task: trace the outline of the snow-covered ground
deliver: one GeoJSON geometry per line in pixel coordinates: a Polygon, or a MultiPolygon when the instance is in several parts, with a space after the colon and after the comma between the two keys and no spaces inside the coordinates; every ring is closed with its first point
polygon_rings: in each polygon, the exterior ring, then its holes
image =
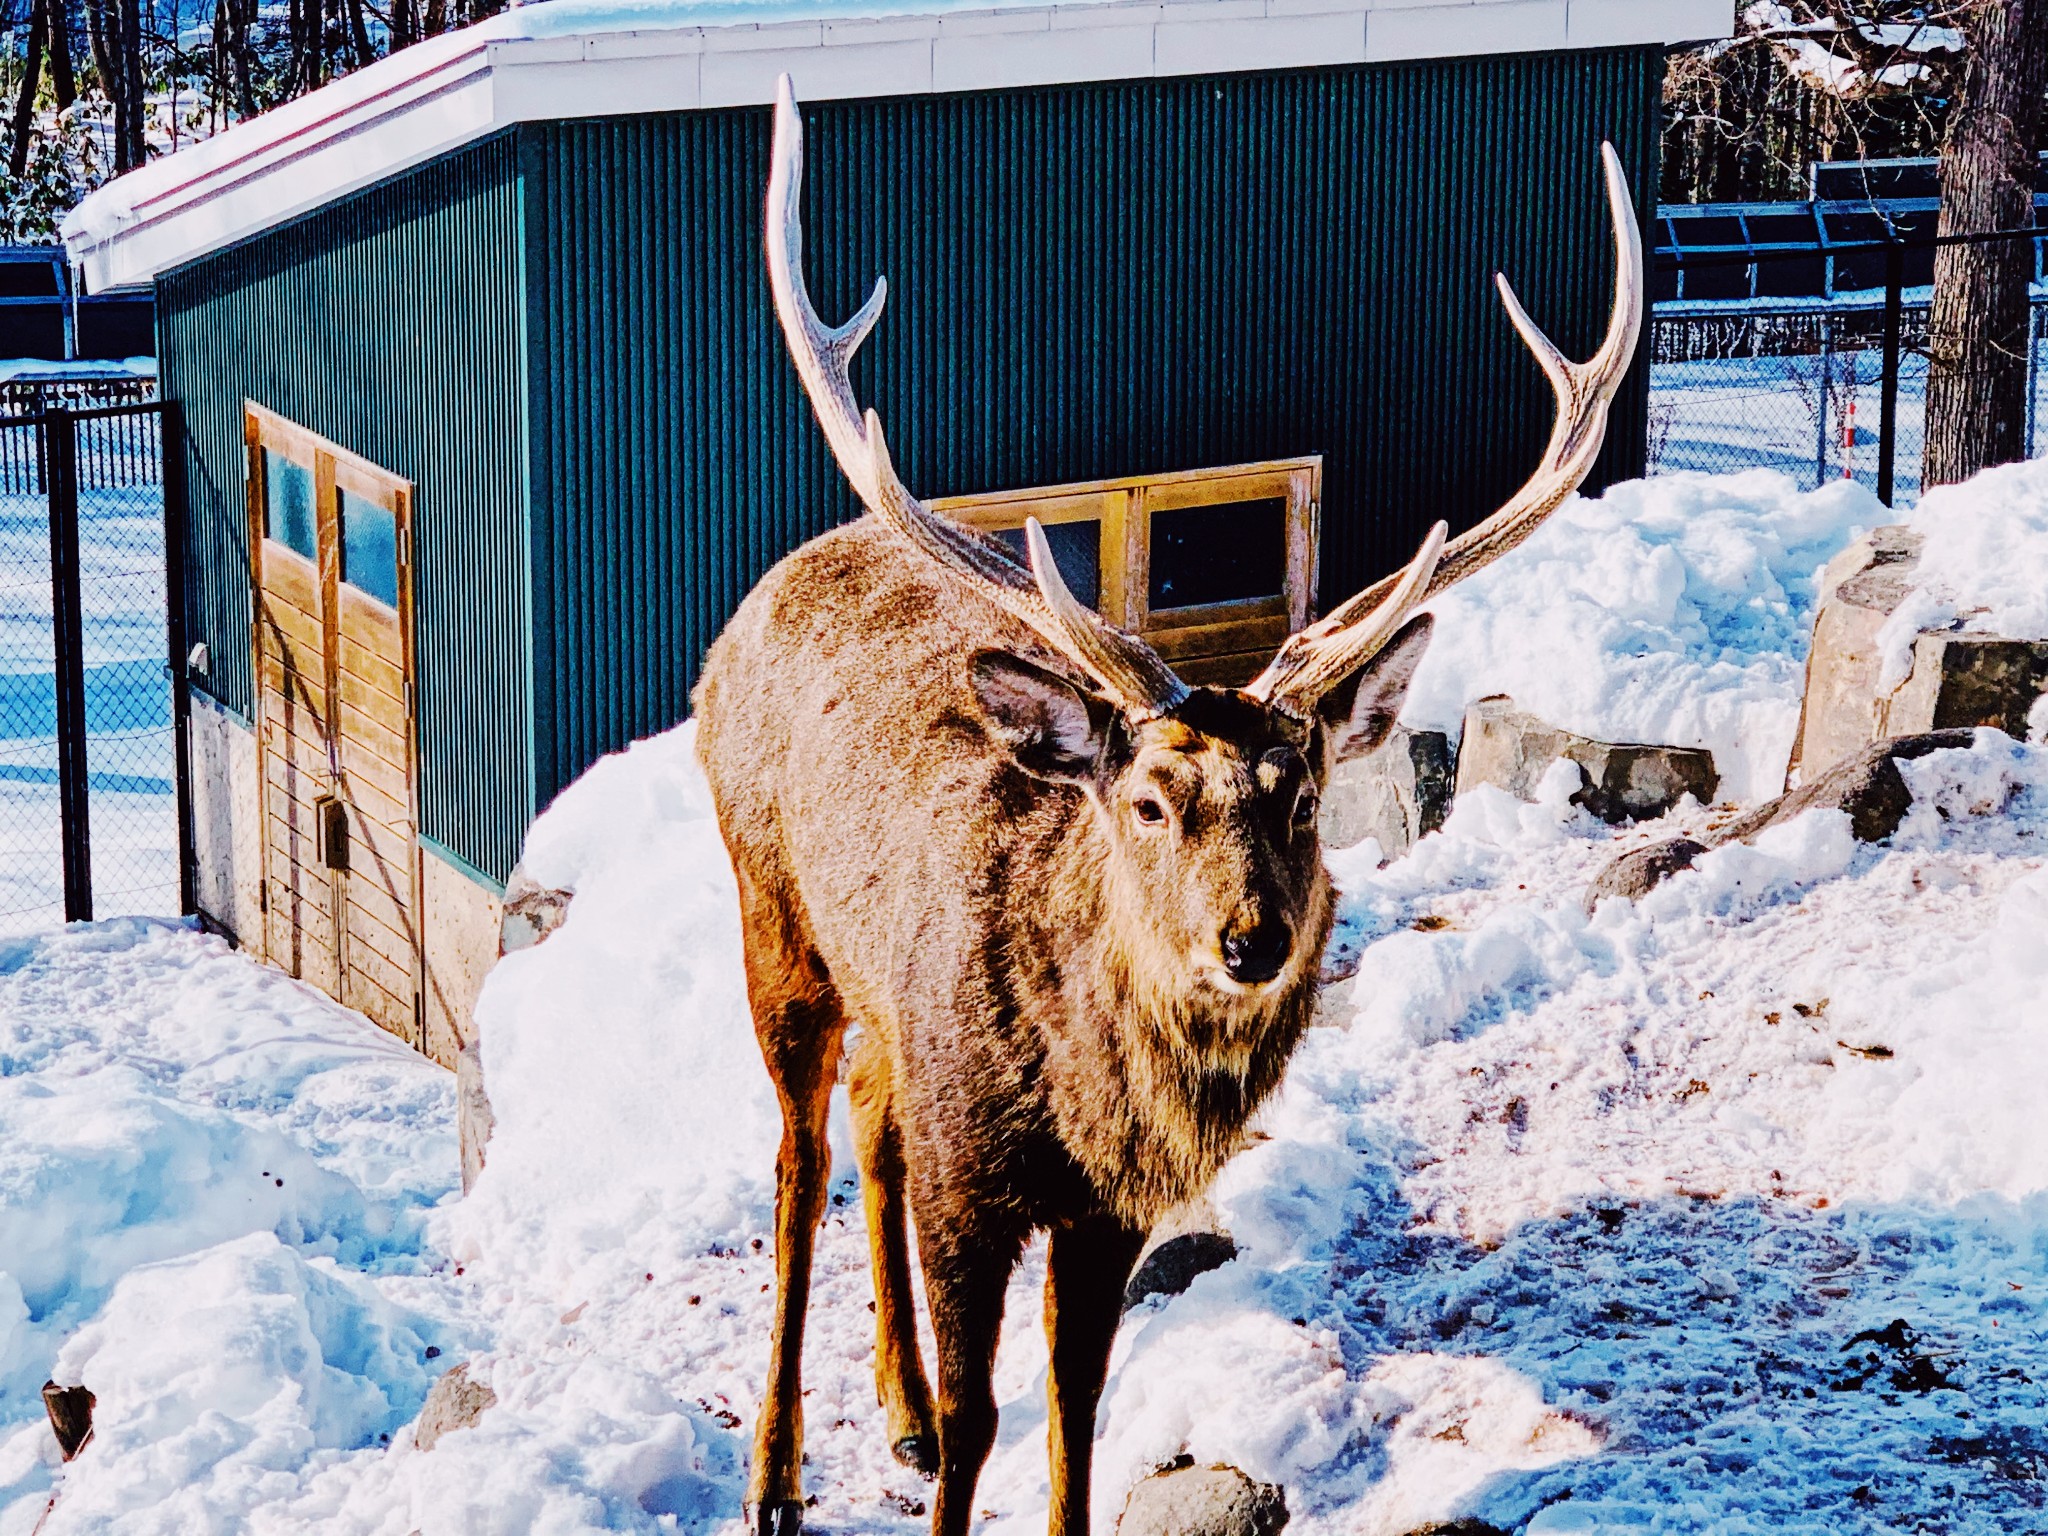
{"type": "MultiPolygon", "coordinates": [[[[1407,858],[1381,869],[1371,847],[1331,855],[1358,977],[1335,987],[1281,1094],[1214,1194],[1241,1258],[1126,1317],[1101,1415],[1094,1523],[1107,1536],[1130,1483],[1181,1452],[1282,1482],[1304,1536],[1395,1536],[1461,1514],[1526,1532],[2008,1532],[2048,1521],[2048,1002],[2048,750],[1992,734],[1909,766],[1916,808],[1890,847],[1858,846],[1829,811],[1712,854],[1638,905],[1583,911],[1585,883],[1616,851],[1714,815],[1689,806],[1666,825],[1615,832],[1571,809],[1560,779],[1532,806],[1480,789],[1407,858]]],[[[775,1108],[746,1017],[733,888],[686,726],[601,763],[551,807],[528,839],[529,869],[578,893],[562,929],[492,973],[480,1009],[497,1130],[479,1188],[457,1201],[450,1079],[352,1015],[189,930],[131,920],[0,942],[0,1531],[244,1532],[733,1531],[765,1361],[775,1108]],[[500,1397],[478,1426],[418,1453],[405,1430],[434,1375],[459,1358],[500,1397]],[[98,1394],[96,1441],[62,1470],[34,1392],[46,1373],[98,1394]]],[[[1628,488],[1569,511],[1495,578],[1494,601],[1534,614],[1574,552],[1609,551],[1623,631],[1571,617],[1556,634],[1619,695],[1724,691],[1730,719],[1769,723],[1810,615],[1812,570],[1864,517],[1850,491],[1803,496],[1765,476],[1628,488]]],[[[927,1486],[893,1462],[873,1395],[867,1254],[842,1104],[806,1354],[809,1524],[848,1535],[922,1530],[927,1486]]],[[[1046,1482],[1036,1253],[1014,1281],[999,1374],[1003,1429],[980,1496],[991,1532],[1042,1530],[1046,1482]]],[[[1481,684],[1491,651],[1445,609],[1449,672],[1481,684]]]]}
{"type": "MultiPolygon", "coordinates": [[[[1808,488],[1845,478],[1873,491],[1877,487],[1881,416],[1880,361],[1874,352],[1841,353],[1831,362],[1824,414],[1820,408],[1823,380],[1819,360],[1811,356],[1713,359],[1653,366],[1650,401],[1650,471],[1653,475],[1687,471],[1725,473],[1751,467],[1776,469],[1808,488]]],[[[1902,359],[1898,402],[1898,444],[1894,459],[1896,505],[1907,506],[1919,497],[1927,378],[1925,357],[1910,352],[1902,359]]],[[[2048,417],[2048,399],[2035,396],[2037,431],[2048,417]]]]}

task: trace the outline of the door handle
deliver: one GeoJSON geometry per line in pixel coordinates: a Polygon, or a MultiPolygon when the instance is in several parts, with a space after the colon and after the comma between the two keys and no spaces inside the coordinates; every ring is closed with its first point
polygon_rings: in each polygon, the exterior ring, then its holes
{"type": "Polygon", "coordinates": [[[332,796],[320,799],[316,804],[322,861],[329,869],[346,872],[349,868],[349,844],[346,808],[340,799],[332,796]]]}

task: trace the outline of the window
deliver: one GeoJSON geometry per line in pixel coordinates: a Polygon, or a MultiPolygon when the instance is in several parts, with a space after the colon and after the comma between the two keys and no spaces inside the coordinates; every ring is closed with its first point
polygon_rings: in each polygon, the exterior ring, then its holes
{"type": "Polygon", "coordinates": [[[1022,557],[1024,522],[1037,517],[1062,575],[1075,595],[1121,627],[1142,635],[1190,682],[1243,683],[1256,674],[1287,634],[1309,622],[1316,586],[1321,460],[1309,458],[936,500],[934,509],[1002,540],[1022,557]]]}
{"type": "Polygon", "coordinates": [[[389,607],[398,607],[397,529],[394,509],[343,487],[337,491],[342,553],[341,580],[389,607]]]}
{"type": "Polygon", "coordinates": [[[312,467],[289,458],[283,450],[267,447],[259,450],[262,458],[266,535],[309,561],[317,561],[318,549],[315,477],[312,467]]]}
{"type": "MultiPolygon", "coordinates": [[[[253,526],[268,543],[285,549],[316,568],[300,578],[318,588],[333,574],[350,593],[396,611],[400,607],[406,551],[410,486],[383,469],[269,410],[251,403],[245,409],[245,430],[250,458],[250,512],[253,526]]],[[[315,608],[331,599],[309,597],[315,608]]]]}

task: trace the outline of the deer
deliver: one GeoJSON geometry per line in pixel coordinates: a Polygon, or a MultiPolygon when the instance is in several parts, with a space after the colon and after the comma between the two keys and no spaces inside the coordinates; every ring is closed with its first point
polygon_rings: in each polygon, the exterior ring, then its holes
{"type": "Polygon", "coordinates": [[[1580,486],[1595,462],[1643,320],[1638,220],[1613,147],[1601,149],[1617,266],[1612,317],[1595,357],[1575,364],[1536,327],[1504,277],[1495,278],[1508,316],[1554,389],[1558,415],[1537,469],[1510,501],[1457,539],[1438,521],[1411,562],[1291,635],[1248,686],[1189,686],[1142,640],[1111,625],[1070,593],[1036,519],[1025,526],[1026,557],[927,508],[896,474],[878,417],[857,404],[848,363],[881,317],[886,279],[842,326],[820,320],[801,274],[801,121],[788,76],[777,87],[763,241],[774,308],[802,387],[864,514],[802,545],[765,574],[709,650],[694,701],[698,749],[738,887],[749,1011],[784,1123],[775,1165],[773,1330],[749,1473],[746,1517],[759,1536],[796,1536],[803,1526],[801,1357],[815,1236],[828,1207],[830,1094],[843,1073],[849,1095],[875,1296],[876,1391],[896,1459],[935,1480],[934,1536],[965,1536],[998,1423],[992,1372],[1008,1282],[1029,1241],[1042,1232],[1052,1536],[1085,1536],[1095,1420],[1128,1280],[1159,1215],[1201,1193],[1244,1140],[1310,1023],[1335,901],[1317,830],[1318,799],[1334,766],[1387,738],[1432,633],[1424,603],[1519,545],[1580,486]],[[937,1365],[934,1393],[920,1354],[909,1247],[913,1223],[937,1365]]]}

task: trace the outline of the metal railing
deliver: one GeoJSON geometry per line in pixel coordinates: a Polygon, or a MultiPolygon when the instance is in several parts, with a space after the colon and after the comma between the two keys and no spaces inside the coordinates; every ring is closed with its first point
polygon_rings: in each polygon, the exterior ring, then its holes
{"type": "Polygon", "coordinates": [[[0,712],[0,931],[115,914],[176,915],[194,910],[186,697],[182,688],[184,510],[177,475],[164,475],[165,441],[178,441],[177,407],[153,403],[0,418],[0,712]]]}
{"type": "MultiPolygon", "coordinates": [[[[1837,477],[1860,480],[1888,505],[1918,498],[1928,363],[1926,347],[1929,292],[1909,286],[1908,273],[1939,245],[2042,238],[2040,230],[1891,242],[1853,248],[1862,259],[1879,258],[1880,286],[1825,299],[1659,304],[1653,312],[1649,464],[1651,474],[1682,469],[1729,470],[1766,465],[1821,483],[1837,477]]],[[[2036,299],[2028,328],[2026,452],[2035,452],[2041,352],[2048,343],[2048,297],[2036,299]]],[[[1694,256],[1660,251],[1660,260],[1687,265],[1813,260],[1813,252],[1744,252],[1694,256]]]]}

